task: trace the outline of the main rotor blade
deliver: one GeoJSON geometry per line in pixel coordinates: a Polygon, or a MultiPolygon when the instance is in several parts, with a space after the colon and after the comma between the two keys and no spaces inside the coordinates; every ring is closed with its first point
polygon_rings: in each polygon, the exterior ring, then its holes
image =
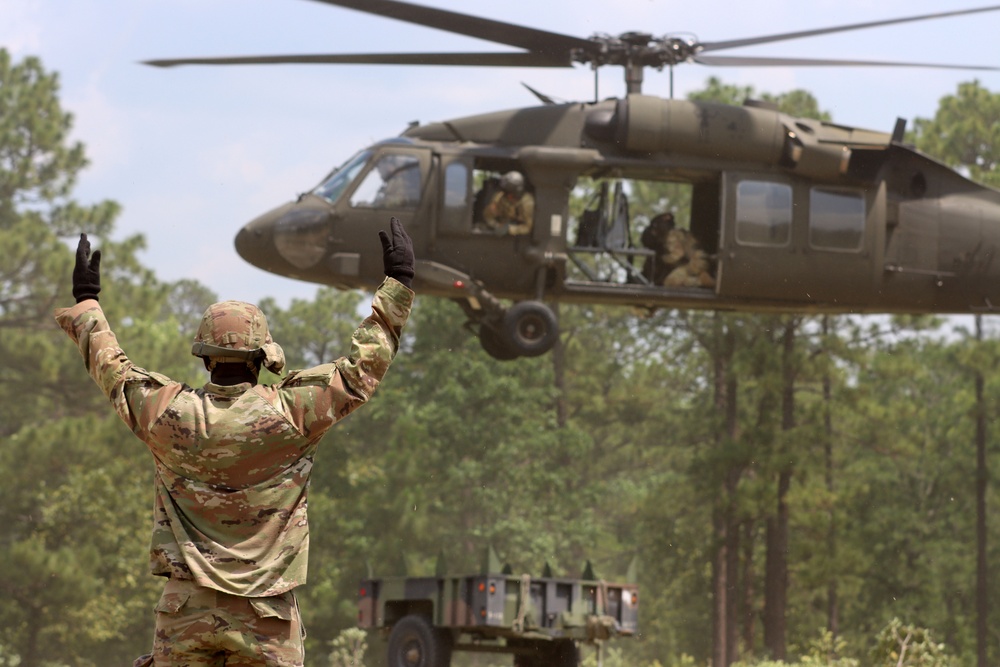
{"type": "Polygon", "coordinates": [[[165,68],[184,65],[236,65],[259,64],[371,64],[416,65],[480,66],[495,67],[573,67],[568,54],[546,54],[530,52],[488,53],[397,53],[363,54],[297,55],[250,56],[162,59],[143,61],[144,64],[165,68]]]}
{"type": "Polygon", "coordinates": [[[575,48],[591,50],[597,48],[594,43],[588,40],[460,13],[423,6],[397,0],[312,0],[316,2],[342,7],[477,38],[541,53],[551,53],[555,51],[568,51],[575,48]]]}
{"type": "Polygon", "coordinates": [[[857,66],[892,67],[908,67],[971,70],[977,70],[1000,71],[1000,67],[972,65],[959,65],[874,61],[826,59],[815,59],[768,57],[718,56],[706,55],[693,56],[693,61],[700,64],[712,66],[857,66]]]}
{"type": "Polygon", "coordinates": [[[800,38],[896,24],[924,20],[1000,10],[1000,5],[987,7],[930,14],[878,21],[845,25],[833,27],[749,38],[715,42],[708,42],[700,44],[702,51],[712,51],[800,38]]]}

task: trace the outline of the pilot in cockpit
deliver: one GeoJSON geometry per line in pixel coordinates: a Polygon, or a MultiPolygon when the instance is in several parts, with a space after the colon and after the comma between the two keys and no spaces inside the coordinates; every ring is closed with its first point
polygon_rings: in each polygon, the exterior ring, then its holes
{"type": "Polygon", "coordinates": [[[414,208],[419,204],[421,179],[418,159],[414,156],[389,154],[381,157],[376,164],[376,169],[381,180],[381,184],[372,203],[375,208],[414,208]]]}

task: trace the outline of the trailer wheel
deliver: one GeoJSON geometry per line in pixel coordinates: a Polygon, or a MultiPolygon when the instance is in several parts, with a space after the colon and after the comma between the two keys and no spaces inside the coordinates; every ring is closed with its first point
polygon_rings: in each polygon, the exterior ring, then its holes
{"type": "Polygon", "coordinates": [[[521,356],[530,357],[539,356],[547,352],[554,346],[559,337],[558,321],[552,309],[542,302],[529,300],[516,303],[508,309],[503,320],[503,331],[507,344],[521,356]]]}
{"type": "Polygon", "coordinates": [[[408,615],[399,620],[392,628],[388,642],[388,667],[448,667],[450,660],[450,647],[443,634],[436,631],[431,624],[423,615],[408,615]]]}
{"type": "Polygon", "coordinates": [[[564,639],[559,639],[554,641],[534,640],[508,640],[508,646],[519,649],[514,656],[514,667],[578,667],[580,662],[579,650],[574,640],[564,639]]]}
{"type": "Polygon", "coordinates": [[[518,651],[514,654],[513,667],[549,667],[549,642],[545,642],[538,640],[524,640],[510,639],[506,642],[508,647],[518,648],[518,651]]]}
{"type": "Polygon", "coordinates": [[[554,642],[551,651],[552,658],[550,664],[554,667],[578,667],[580,660],[579,649],[575,642],[571,640],[562,639],[554,642]]]}

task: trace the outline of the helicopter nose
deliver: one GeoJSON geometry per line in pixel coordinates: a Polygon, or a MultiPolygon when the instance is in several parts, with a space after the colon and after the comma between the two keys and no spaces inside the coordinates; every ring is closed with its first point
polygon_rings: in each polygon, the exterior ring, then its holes
{"type": "Polygon", "coordinates": [[[277,218],[275,213],[281,209],[276,209],[256,218],[246,225],[238,232],[234,241],[237,253],[247,262],[266,271],[277,271],[275,250],[273,238],[274,225],[277,218]]]}
{"type": "Polygon", "coordinates": [[[267,271],[294,277],[297,270],[309,269],[318,263],[326,253],[329,236],[330,211],[327,205],[309,201],[297,201],[288,203],[260,216],[249,223],[238,232],[235,243],[238,254],[251,264],[267,271]]]}

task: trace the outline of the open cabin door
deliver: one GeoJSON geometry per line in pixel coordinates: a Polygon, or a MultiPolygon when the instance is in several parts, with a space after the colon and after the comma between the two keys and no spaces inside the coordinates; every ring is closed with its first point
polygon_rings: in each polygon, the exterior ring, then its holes
{"type": "MultiPolygon", "coordinates": [[[[535,281],[533,267],[527,256],[537,230],[537,211],[533,234],[516,236],[491,230],[485,224],[482,218],[484,207],[499,190],[499,178],[504,171],[524,168],[510,159],[491,170],[475,164],[472,156],[461,154],[435,154],[434,169],[437,175],[436,205],[430,219],[431,224],[426,255],[428,259],[441,263],[484,283],[499,295],[533,293],[535,281]]],[[[535,189],[529,184],[529,191],[535,189]]]]}
{"type": "Polygon", "coordinates": [[[874,281],[881,267],[881,251],[884,241],[885,200],[884,189],[870,191],[860,187],[818,184],[777,174],[726,172],[723,177],[723,232],[719,250],[718,293],[722,296],[744,298],[765,307],[770,302],[794,302],[805,307],[815,304],[835,305],[839,303],[863,304],[874,300],[874,281]]]}

